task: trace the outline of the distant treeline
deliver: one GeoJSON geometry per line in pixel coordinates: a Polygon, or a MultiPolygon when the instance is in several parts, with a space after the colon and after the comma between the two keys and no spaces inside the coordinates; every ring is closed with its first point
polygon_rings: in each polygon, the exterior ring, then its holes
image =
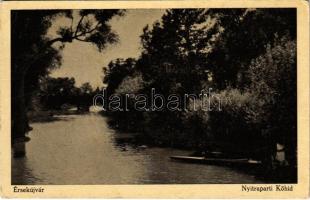
{"type": "MultiPolygon", "coordinates": [[[[161,20],[154,23],[151,27],[146,26],[141,36],[142,54],[138,59],[117,59],[111,62],[104,70],[104,82],[107,86],[107,91],[109,95],[143,94],[149,96],[152,88],[166,97],[172,94],[182,96],[187,93],[199,95],[200,91],[210,88],[222,99],[228,100],[222,106],[222,111],[217,110],[206,112],[201,109],[194,111],[173,111],[165,110],[157,112],[143,112],[132,109],[128,112],[115,111],[105,112],[111,117],[110,125],[121,129],[138,133],[138,137],[145,142],[158,145],[188,148],[199,150],[220,150],[226,152],[234,153],[261,160],[267,164],[274,162],[278,144],[283,144],[286,158],[284,165],[296,166],[297,117],[296,110],[297,106],[296,87],[296,9],[170,9],[162,16],[161,20]]],[[[134,99],[128,102],[133,106],[134,99]]]]}
{"type": "Polygon", "coordinates": [[[84,83],[79,87],[75,86],[75,79],[66,77],[62,78],[62,77],[58,78],[47,77],[40,79],[40,86],[37,95],[41,109],[50,110],[54,110],[67,109],[75,107],[79,110],[88,111],[93,102],[93,97],[101,91],[98,87],[94,90],[88,82],[84,83]]]}

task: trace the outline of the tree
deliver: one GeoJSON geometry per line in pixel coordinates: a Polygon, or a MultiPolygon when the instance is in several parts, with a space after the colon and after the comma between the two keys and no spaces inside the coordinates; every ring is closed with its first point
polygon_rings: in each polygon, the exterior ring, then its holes
{"type": "Polygon", "coordinates": [[[261,105],[255,116],[260,118],[260,122],[267,135],[267,139],[271,141],[270,144],[272,149],[276,150],[276,142],[285,145],[286,158],[291,166],[296,166],[297,160],[297,77],[296,48],[296,40],[292,40],[289,36],[284,36],[281,38],[277,38],[273,45],[268,45],[265,54],[263,54],[251,62],[248,71],[251,84],[248,90],[256,96],[260,101],[261,105]]]}
{"type": "Polygon", "coordinates": [[[200,81],[207,78],[208,71],[206,68],[206,58],[209,48],[209,40],[213,37],[214,33],[209,31],[212,23],[206,14],[206,9],[172,9],[166,11],[160,22],[156,22],[151,29],[147,25],[143,31],[143,35],[141,36],[143,51],[141,58],[137,64],[138,68],[141,70],[145,80],[152,82],[151,86],[157,89],[164,94],[168,94],[170,89],[174,85],[178,84],[180,86],[179,90],[185,92],[196,92],[200,90],[200,81]]]}
{"type": "Polygon", "coordinates": [[[251,61],[248,71],[245,72],[249,78],[250,83],[245,90],[238,88],[233,89],[229,88],[222,90],[217,95],[222,101],[222,110],[209,112],[209,118],[207,122],[209,124],[212,134],[217,141],[225,141],[234,147],[228,151],[232,152],[237,150],[242,153],[246,152],[251,157],[262,160],[268,166],[273,163],[277,149],[277,143],[285,146],[286,158],[290,167],[296,166],[297,156],[296,152],[297,140],[297,94],[296,45],[296,41],[287,36],[281,38],[277,38],[272,45],[267,45],[266,52],[251,61]]]}
{"type": "MultiPolygon", "coordinates": [[[[11,11],[12,25],[12,86],[12,138],[23,138],[28,128],[28,121],[26,113],[27,109],[26,104],[27,100],[25,90],[25,86],[30,82],[36,83],[39,77],[45,75],[49,69],[58,65],[60,60],[58,52],[51,46],[57,42],[64,44],[68,42],[78,41],[85,42],[96,45],[99,51],[103,50],[107,44],[117,42],[117,35],[111,29],[107,22],[114,16],[123,14],[123,10],[80,10],[77,15],[80,20],[74,20],[75,16],[72,10],[44,10],[36,11],[25,10],[21,11],[11,11]],[[50,39],[45,36],[49,27],[51,26],[54,18],[61,15],[72,20],[71,26],[67,27],[61,27],[58,32],[58,37],[50,39]],[[34,70],[40,68],[37,73],[33,73],[34,70]],[[72,22],[79,21],[76,25],[72,22]],[[48,58],[46,61],[44,58],[48,58]]],[[[34,88],[28,87],[30,91],[34,88]]]]}
{"type": "MultiPolygon", "coordinates": [[[[208,71],[206,68],[206,60],[209,49],[209,40],[213,38],[215,33],[209,30],[212,25],[212,21],[209,21],[206,14],[206,9],[169,9],[162,17],[160,21],[154,23],[152,27],[145,27],[141,36],[142,50],[142,56],[135,62],[133,67],[125,65],[119,65],[117,62],[110,65],[105,77],[109,92],[132,93],[138,92],[147,96],[151,96],[151,87],[166,98],[171,94],[181,95],[185,93],[196,93],[200,92],[201,86],[201,81],[206,81],[208,76],[208,71]],[[116,78],[112,78],[113,73],[116,78]],[[142,80],[139,78],[142,74],[142,80]]],[[[174,145],[180,141],[188,143],[186,137],[181,137],[179,133],[184,132],[183,125],[180,121],[183,113],[179,112],[171,112],[165,109],[161,112],[138,112],[131,108],[130,100],[128,100],[129,108],[130,112],[113,112],[113,117],[119,122],[118,127],[129,129],[132,128],[134,131],[143,130],[143,133],[149,135],[155,143],[159,137],[163,145],[174,145]],[[178,140],[175,138],[183,138],[178,140]]],[[[190,134],[182,134],[191,137],[190,134]]]]}
{"type": "Polygon", "coordinates": [[[84,111],[88,111],[93,102],[92,101],[93,95],[99,93],[99,88],[96,89],[96,91],[93,91],[92,87],[89,82],[83,83],[80,87],[76,87],[74,78],[63,77],[57,78],[46,77],[40,81],[40,90],[39,94],[41,103],[45,109],[49,109],[56,110],[62,109],[62,105],[67,105],[76,106],[78,110],[84,111]]]}
{"type": "Polygon", "coordinates": [[[107,94],[110,95],[114,93],[115,91],[119,86],[125,77],[128,76],[132,75],[135,70],[135,65],[136,61],[132,58],[129,58],[125,60],[123,59],[117,59],[109,63],[108,66],[103,68],[104,76],[103,83],[107,84],[107,94]]]}
{"type": "Polygon", "coordinates": [[[80,110],[84,110],[88,111],[90,106],[91,106],[93,102],[92,101],[93,90],[92,87],[89,82],[85,82],[87,83],[83,83],[79,89],[79,93],[80,93],[77,99],[75,100],[77,101],[76,103],[79,111],[80,110]]]}
{"type": "Polygon", "coordinates": [[[250,83],[244,72],[246,72],[251,60],[264,53],[265,53],[267,44],[273,44],[276,36],[281,37],[287,34],[294,39],[296,36],[296,9],[271,9],[209,9],[207,13],[211,18],[215,20],[215,27],[218,31],[220,33],[212,43],[212,49],[208,57],[208,65],[212,73],[214,83],[218,89],[225,89],[227,86],[243,88],[250,83]]]}
{"type": "MultiPolygon", "coordinates": [[[[214,95],[222,101],[222,109],[208,112],[200,108],[199,112],[170,112],[166,110],[159,112],[126,113],[118,112],[113,116],[121,123],[138,125],[144,134],[153,142],[164,143],[172,146],[178,143],[184,146],[189,142],[191,147],[206,145],[208,140],[214,140],[218,143],[223,142],[219,150],[241,154],[263,160],[274,154],[277,143],[284,144],[290,165],[296,165],[296,121],[297,117],[296,78],[296,9],[175,9],[166,11],[161,20],[153,24],[151,28],[145,26],[141,39],[143,50],[141,57],[136,61],[134,68],[136,73],[129,72],[126,68],[118,67],[120,71],[115,85],[111,85],[112,91],[122,93],[133,91],[138,88],[141,93],[148,95],[152,88],[166,97],[171,94],[180,95],[198,93],[207,86],[212,86],[214,90],[214,95]],[[133,76],[141,73],[143,79],[133,76]]],[[[108,88],[111,82],[107,81],[108,88]]],[[[190,107],[192,102],[188,101],[190,107]]]]}
{"type": "Polygon", "coordinates": [[[75,81],[74,78],[67,78],[69,77],[61,78],[52,78],[48,77],[40,81],[40,90],[41,104],[47,109],[57,109],[55,110],[61,109],[62,104],[73,104],[73,97],[75,94],[76,89],[75,85],[75,81]]]}

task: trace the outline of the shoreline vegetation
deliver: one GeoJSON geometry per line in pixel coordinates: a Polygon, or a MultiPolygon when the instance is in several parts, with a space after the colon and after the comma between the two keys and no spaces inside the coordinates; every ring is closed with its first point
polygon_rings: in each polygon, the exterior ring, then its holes
{"type": "MultiPolygon", "coordinates": [[[[231,160],[246,159],[250,160],[254,159],[255,162],[260,162],[259,158],[249,156],[252,152],[248,155],[241,151],[234,151],[232,146],[228,143],[217,141],[206,143],[204,147],[191,145],[190,141],[186,147],[184,141],[179,142],[181,143],[176,143],[174,138],[174,142],[168,141],[166,135],[169,134],[167,131],[162,129],[163,132],[160,135],[152,130],[143,128],[139,130],[122,126],[117,124],[117,122],[112,119],[109,113],[103,111],[99,113],[103,116],[110,118],[109,124],[112,128],[116,130],[121,134],[124,132],[131,134],[131,137],[124,137],[121,142],[138,146],[156,147],[167,148],[173,148],[187,150],[192,151],[192,153],[188,155],[181,155],[184,156],[190,156],[198,158],[202,157],[206,158],[217,159],[233,159],[231,160]],[[141,130],[147,130],[151,132],[142,132],[141,130]]],[[[222,163],[220,165],[251,174],[261,180],[271,183],[297,183],[297,167],[291,167],[277,161],[271,166],[266,163],[261,163],[253,167],[254,165],[250,166],[246,165],[233,165],[222,163]]],[[[201,162],[202,165],[206,162],[201,162]]],[[[189,161],[190,164],[193,161],[189,161]]]]}
{"type": "Polygon", "coordinates": [[[89,112],[87,111],[80,111],[76,109],[72,110],[48,110],[42,111],[44,110],[36,111],[29,111],[27,114],[30,123],[40,123],[51,122],[56,121],[61,119],[56,115],[70,115],[85,114],[89,112]]]}
{"type": "MultiPolygon", "coordinates": [[[[297,144],[296,43],[296,9],[255,9],[251,10],[243,9],[173,9],[167,11],[158,22],[154,23],[152,27],[146,26],[141,36],[142,54],[138,59],[117,59],[111,62],[104,70],[104,80],[108,98],[116,95],[125,97],[129,94],[144,95],[146,100],[152,99],[151,91],[155,88],[158,93],[162,94],[163,99],[168,99],[171,94],[182,96],[186,94],[194,94],[198,96],[201,90],[206,90],[213,87],[213,95],[222,100],[229,100],[218,110],[211,110],[205,111],[201,106],[199,108],[177,111],[166,109],[151,112],[135,110],[136,99],[130,98],[126,102],[129,108],[127,112],[113,109],[106,105],[104,115],[109,117],[111,127],[124,131],[137,133],[137,140],[153,145],[169,147],[194,149],[198,156],[211,152],[221,152],[229,157],[240,157],[262,161],[264,175],[277,181],[297,181],[297,144]],[[206,20],[212,24],[204,26],[206,20]]],[[[186,101],[187,107],[191,108],[195,107],[195,101],[186,101]]],[[[145,110],[151,110],[151,104],[144,103],[145,110]]],[[[200,102],[201,105],[208,102],[200,102]]]]}
{"type": "MultiPolygon", "coordinates": [[[[147,134],[140,132],[132,132],[131,129],[120,127],[111,121],[109,122],[110,126],[119,134],[117,138],[117,143],[120,145],[130,145],[137,149],[142,148],[150,148],[155,147],[168,148],[172,148],[191,151],[192,153],[188,155],[182,155],[185,156],[190,156],[195,158],[224,159],[238,160],[241,159],[250,159],[241,154],[237,153],[230,152],[222,152],[220,148],[214,149],[209,148],[209,152],[200,148],[194,146],[190,146],[184,147],[183,144],[176,144],[172,145],[162,141],[166,141],[162,138],[157,138],[155,143],[153,138],[148,137],[151,134],[147,134]]],[[[221,164],[217,164],[216,161],[214,165],[218,165],[230,168],[234,170],[241,171],[244,173],[250,174],[254,176],[260,180],[263,180],[269,183],[292,183],[297,182],[295,172],[296,174],[296,169],[292,169],[287,166],[278,166],[273,169],[267,169],[265,165],[260,164],[254,165],[232,165],[223,163],[221,164]]],[[[47,123],[65,119],[58,117],[58,115],[78,115],[89,114],[89,111],[79,111],[76,109],[67,110],[61,109],[63,110],[32,111],[28,112],[28,116],[31,123],[47,123]]],[[[206,164],[203,160],[202,162],[182,161],[173,161],[173,158],[170,162],[182,162],[206,164]]],[[[109,114],[103,111],[102,111],[97,114],[109,118],[109,114]]],[[[219,143],[215,143],[219,146],[219,143]]],[[[256,162],[255,160],[252,161],[256,162]]]]}

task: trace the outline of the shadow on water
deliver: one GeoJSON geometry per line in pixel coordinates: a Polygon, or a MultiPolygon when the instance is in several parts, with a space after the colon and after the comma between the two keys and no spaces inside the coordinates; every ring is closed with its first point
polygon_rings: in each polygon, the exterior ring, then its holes
{"type": "Polygon", "coordinates": [[[55,120],[48,123],[31,123],[33,129],[30,134],[31,140],[26,143],[26,157],[22,158],[12,158],[12,184],[38,184],[42,185],[49,184],[64,185],[68,184],[72,185],[99,184],[200,184],[265,183],[248,172],[223,166],[217,166],[175,162],[170,159],[170,156],[179,155],[190,155],[192,151],[173,148],[166,148],[153,146],[139,142],[136,138],[134,133],[120,132],[110,128],[107,123],[108,119],[98,114],[93,113],[68,115],[59,113],[59,115],[55,115],[55,120]]]}
{"type": "Polygon", "coordinates": [[[27,185],[25,184],[34,185],[41,180],[33,175],[31,167],[28,165],[27,160],[27,156],[23,157],[15,158],[14,159],[12,155],[12,168],[11,166],[12,172],[10,173],[14,174],[14,178],[11,179],[11,184],[14,185],[27,185]]]}
{"type": "MultiPolygon", "coordinates": [[[[243,165],[217,164],[195,163],[199,165],[211,165],[224,168],[235,171],[238,173],[243,173],[255,177],[255,179],[259,180],[265,183],[274,183],[272,184],[281,183],[297,183],[297,169],[291,169],[283,167],[276,170],[267,170],[264,166],[260,165],[255,165],[249,166],[243,165]]],[[[116,131],[117,136],[115,138],[114,136],[115,146],[122,151],[127,151],[128,149],[132,149],[138,152],[147,148],[152,148],[157,146],[149,145],[151,144],[146,145],[137,138],[137,134],[121,133],[118,131],[116,131]]],[[[175,162],[181,165],[184,164],[193,164],[193,163],[175,160],[170,160],[171,162],[175,162]]],[[[190,154],[181,156],[191,156],[190,154]]]]}

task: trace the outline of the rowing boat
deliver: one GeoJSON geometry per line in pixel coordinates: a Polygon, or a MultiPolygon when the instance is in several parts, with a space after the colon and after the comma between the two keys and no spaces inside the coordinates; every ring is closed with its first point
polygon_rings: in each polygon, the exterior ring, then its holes
{"type": "Polygon", "coordinates": [[[172,160],[179,161],[193,163],[209,164],[220,165],[239,166],[256,166],[261,165],[261,163],[260,161],[244,158],[237,159],[223,158],[209,158],[203,157],[185,156],[172,156],[170,157],[172,160]]]}

